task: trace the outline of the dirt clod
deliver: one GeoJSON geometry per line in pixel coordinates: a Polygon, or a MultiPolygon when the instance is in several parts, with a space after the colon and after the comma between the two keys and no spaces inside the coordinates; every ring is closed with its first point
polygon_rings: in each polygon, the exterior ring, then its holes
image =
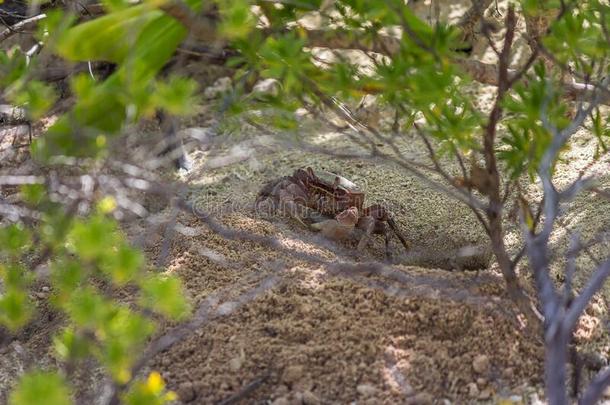
{"type": "Polygon", "coordinates": [[[176,392],[179,398],[182,402],[189,402],[193,401],[196,397],[196,395],[192,382],[187,382],[180,384],[176,392]]]}
{"type": "Polygon", "coordinates": [[[378,392],[377,388],[369,384],[359,384],[356,389],[359,394],[365,397],[369,397],[373,396],[378,392]]]}
{"type": "Polygon", "coordinates": [[[484,355],[477,355],[473,361],[472,364],[473,368],[475,372],[480,374],[487,373],[489,369],[490,365],[490,362],[488,356],[484,355]]]}
{"type": "Polygon", "coordinates": [[[467,385],[468,395],[471,398],[477,398],[479,395],[479,390],[477,384],[473,382],[472,382],[467,385]]]}
{"type": "Polygon", "coordinates": [[[319,398],[314,394],[310,391],[306,391],[302,393],[302,398],[304,405],[317,405],[321,404],[321,402],[319,398]]]}
{"type": "Polygon", "coordinates": [[[293,365],[295,366],[290,366],[285,369],[282,378],[285,383],[292,385],[296,383],[303,377],[304,371],[303,366],[297,365],[293,365]]]}
{"type": "Polygon", "coordinates": [[[489,388],[482,390],[477,398],[481,400],[486,400],[492,397],[492,390],[489,388]]]}
{"type": "Polygon", "coordinates": [[[413,405],[429,405],[433,404],[434,400],[434,396],[431,394],[427,392],[421,392],[415,395],[415,396],[408,399],[407,403],[413,405]]]}

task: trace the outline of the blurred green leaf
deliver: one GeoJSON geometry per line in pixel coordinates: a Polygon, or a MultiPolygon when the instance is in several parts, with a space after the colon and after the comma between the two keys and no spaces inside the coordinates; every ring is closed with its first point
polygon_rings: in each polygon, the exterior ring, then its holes
{"type": "Polygon", "coordinates": [[[18,255],[24,250],[28,248],[31,239],[30,232],[20,224],[12,224],[0,228],[0,249],[7,251],[10,255],[18,255]]]}
{"type": "Polygon", "coordinates": [[[173,319],[181,319],[188,315],[189,311],[189,306],[183,294],[180,280],[175,277],[159,276],[152,276],[145,280],[141,285],[142,292],[141,303],[144,307],[150,308],[173,319]]]}
{"type": "Polygon", "coordinates": [[[194,113],[198,102],[196,95],[198,88],[198,83],[191,79],[173,76],[166,82],[158,82],[153,100],[156,107],[159,107],[174,115],[188,115],[194,113]]]}
{"type": "Polygon", "coordinates": [[[32,282],[34,277],[33,274],[20,265],[16,264],[9,264],[5,265],[0,263],[0,276],[4,282],[4,285],[8,288],[24,289],[32,282]]]}
{"type": "Polygon", "coordinates": [[[253,29],[255,28],[256,20],[252,14],[250,2],[247,0],[225,0],[218,3],[220,7],[220,11],[222,18],[222,22],[218,29],[220,35],[230,39],[246,38],[253,29]]]}
{"type": "Polygon", "coordinates": [[[127,56],[132,45],[138,37],[146,24],[160,17],[163,13],[148,5],[144,4],[108,14],[90,21],[80,24],[68,30],[61,36],[56,45],[56,50],[62,57],[73,61],[102,60],[117,63],[121,63],[127,56]]]}
{"type": "Polygon", "coordinates": [[[72,360],[81,359],[90,354],[90,343],[88,339],[80,335],[72,328],[68,327],[53,338],[53,342],[54,348],[59,357],[64,360],[72,360]]]}
{"type": "Polygon", "coordinates": [[[86,274],[82,264],[75,260],[64,258],[64,259],[56,261],[51,264],[51,279],[54,290],[54,295],[53,300],[55,304],[60,306],[64,304],[69,300],[72,293],[76,291],[84,280],[86,274]]]}
{"type": "Polygon", "coordinates": [[[23,89],[15,94],[13,94],[11,98],[16,105],[25,105],[29,117],[35,121],[45,115],[48,110],[55,104],[57,97],[54,90],[51,86],[39,81],[32,80],[27,82],[27,83],[23,89]]]}
{"type": "Polygon", "coordinates": [[[33,309],[31,304],[28,300],[26,291],[14,287],[6,288],[6,289],[0,297],[0,323],[12,331],[15,331],[24,326],[30,319],[33,313],[33,309]]]}
{"type": "Polygon", "coordinates": [[[46,405],[68,405],[72,403],[70,396],[70,392],[65,382],[58,374],[54,372],[35,371],[24,375],[19,382],[15,390],[10,394],[9,405],[39,405],[43,403],[46,405]]]}
{"type": "Polygon", "coordinates": [[[40,184],[27,184],[20,187],[21,194],[24,201],[33,206],[37,206],[37,205],[41,204],[46,194],[46,190],[44,185],[40,184]]]}
{"type": "Polygon", "coordinates": [[[116,225],[112,220],[101,215],[97,215],[85,220],[80,219],[75,221],[69,236],[69,240],[74,252],[84,259],[89,260],[99,259],[100,257],[111,254],[118,239],[116,225]]]}
{"type": "Polygon", "coordinates": [[[155,328],[152,322],[141,316],[134,313],[125,307],[117,307],[111,312],[109,312],[103,323],[97,328],[97,333],[102,342],[102,350],[99,357],[100,361],[106,366],[115,380],[121,383],[125,383],[132,378],[131,372],[131,368],[136,359],[133,353],[140,351],[150,335],[154,332],[155,328]]]}
{"type": "Polygon", "coordinates": [[[92,287],[83,287],[73,292],[69,299],[64,305],[64,309],[70,317],[71,321],[77,326],[81,328],[87,328],[94,329],[101,324],[110,313],[114,310],[114,306],[108,302],[92,287]]]}
{"type": "Polygon", "coordinates": [[[123,242],[102,260],[100,267],[103,272],[109,275],[115,284],[122,285],[134,279],[144,262],[144,257],[140,251],[132,248],[123,242]]]}

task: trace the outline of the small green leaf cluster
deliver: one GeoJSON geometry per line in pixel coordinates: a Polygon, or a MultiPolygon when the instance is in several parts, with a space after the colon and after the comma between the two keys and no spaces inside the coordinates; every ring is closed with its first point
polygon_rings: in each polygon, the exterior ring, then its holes
{"type": "MultiPolygon", "coordinates": [[[[117,204],[111,195],[97,197],[97,209],[85,216],[76,215],[65,204],[50,198],[45,184],[22,186],[21,199],[39,214],[35,221],[0,227],[0,325],[15,333],[33,319],[38,303],[32,299],[31,288],[40,284],[33,272],[42,265],[50,269],[48,284],[52,309],[65,314],[65,326],[53,339],[55,354],[65,364],[74,364],[85,358],[94,357],[120,386],[132,382],[132,367],[156,328],[157,314],[178,321],[188,316],[190,309],[178,278],[147,270],[143,253],[131,246],[111,215],[117,204]],[[130,292],[133,300],[121,302],[117,299],[119,290],[130,292]]],[[[73,76],[70,89],[76,100],[71,110],[59,118],[44,135],[36,140],[32,147],[33,156],[43,164],[56,155],[95,158],[103,158],[107,153],[110,138],[121,135],[123,129],[160,109],[176,115],[193,113],[197,102],[197,84],[188,78],[176,77],[159,78],[159,73],[186,35],[186,28],[157,8],[162,2],[147,2],[132,7],[123,1],[104,1],[108,13],[102,17],[79,24],[71,14],[59,10],[51,11],[41,25],[36,37],[44,40],[46,49],[70,61],[104,61],[116,64],[115,72],[103,81],[85,74],[73,76]]],[[[0,84],[8,101],[26,108],[30,118],[35,119],[46,113],[56,100],[52,86],[33,79],[37,58],[29,60],[18,49],[0,53],[0,84]]],[[[72,401],[69,384],[59,372],[34,370],[25,374],[11,395],[10,403],[21,405],[39,403],[41,397],[49,404],[66,404],[72,401]]],[[[176,394],[168,393],[160,376],[153,372],[146,382],[135,382],[125,395],[124,402],[132,404],[162,404],[174,399],[176,394]]],[[[223,14],[232,16],[232,25],[239,22],[238,1],[223,14]]]]}
{"type": "Polygon", "coordinates": [[[543,154],[550,144],[552,137],[542,121],[543,117],[549,121],[546,125],[551,125],[560,130],[567,126],[570,121],[567,104],[562,100],[562,95],[553,84],[542,63],[536,65],[534,74],[528,76],[527,87],[522,84],[517,85],[514,93],[504,100],[504,106],[507,112],[507,118],[505,122],[509,132],[501,138],[503,143],[498,152],[498,156],[505,161],[508,171],[513,178],[517,178],[525,173],[532,179],[535,177],[537,169],[543,154]]]}
{"type": "MultiPolygon", "coordinates": [[[[67,315],[67,325],[53,339],[56,355],[65,362],[74,362],[87,357],[95,357],[118,383],[125,384],[132,379],[131,368],[156,327],[147,310],[179,321],[189,314],[189,305],[182,292],[180,279],[147,271],[142,253],[129,245],[115,221],[107,215],[115,206],[109,198],[104,198],[98,206],[98,211],[88,217],[62,221],[42,219],[38,226],[30,231],[22,225],[12,225],[0,228],[2,263],[0,267],[3,289],[0,295],[0,323],[14,331],[26,325],[35,311],[35,306],[28,297],[28,287],[33,281],[33,274],[22,263],[27,255],[40,253],[32,243],[33,235],[39,235],[39,243],[47,240],[51,243],[44,249],[53,249],[50,264],[50,301],[54,308],[67,315]],[[113,294],[119,288],[126,288],[133,292],[133,305],[119,303],[113,294]],[[63,230],[64,235],[58,235],[58,228],[63,230]]],[[[29,393],[41,389],[42,374],[33,373],[25,377],[14,398],[26,398],[29,393]]],[[[40,197],[38,187],[27,186],[24,190],[25,200],[43,200],[41,206],[45,206],[44,195],[40,197]]],[[[160,396],[162,391],[151,391],[150,395],[160,396]]],[[[29,403],[22,399],[16,399],[17,403],[29,403]]],[[[49,385],[48,389],[62,391],[49,385]]],[[[59,381],[51,378],[49,384],[59,381]]]]}
{"type": "Polygon", "coordinates": [[[544,38],[544,44],[552,54],[554,58],[564,65],[570,65],[574,69],[588,75],[594,75],[600,61],[608,57],[610,49],[608,26],[610,22],[610,14],[607,3],[596,0],[581,3],[576,7],[571,8],[550,26],[551,33],[544,38]]]}

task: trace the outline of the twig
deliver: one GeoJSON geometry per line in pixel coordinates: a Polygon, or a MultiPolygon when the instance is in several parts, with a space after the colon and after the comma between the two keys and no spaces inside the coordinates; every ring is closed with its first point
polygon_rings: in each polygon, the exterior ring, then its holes
{"type": "Polygon", "coordinates": [[[263,375],[255,379],[249,383],[238,392],[223,400],[219,401],[216,405],[230,405],[238,402],[241,400],[246,398],[262,385],[270,376],[270,372],[266,371],[263,375]]]}
{"type": "Polygon", "coordinates": [[[0,42],[4,41],[13,35],[21,32],[26,29],[28,29],[36,25],[40,21],[46,18],[46,14],[41,14],[25,19],[9,27],[0,33],[0,42]]]}

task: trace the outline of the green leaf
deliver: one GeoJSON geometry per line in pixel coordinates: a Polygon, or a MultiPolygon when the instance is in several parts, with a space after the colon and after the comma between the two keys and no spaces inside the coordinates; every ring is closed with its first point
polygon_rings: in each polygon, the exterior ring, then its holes
{"type": "Polygon", "coordinates": [[[24,290],[12,287],[14,288],[7,288],[3,295],[0,296],[0,323],[6,326],[12,331],[16,331],[27,323],[31,318],[33,311],[31,304],[28,300],[27,294],[24,290]]]}
{"type": "Polygon", "coordinates": [[[252,14],[249,0],[225,0],[219,3],[222,20],[218,30],[221,35],[229,39],[235,39],[246,38],[253,29],[255,28],[256,20],[252,14]]]}
{"type": "Polygon", "coordinates": [[[90,352],[90,343],[87,338],[75,332],[73,328],[68,327],[56,336],[54,336],[53,341],[54,348],[59,357],[64,360],[74,360],[86,357],[90,352]]]}
{"type": "Polygon", "coordinates": [[[64,309],[70,317],[73,323],[79,327],[86,328],[94,328],[103,322],[105,318],[112,309],[111,305],[95,291],[94,287],[85,287],[74,292],[64,306],[64,309]]]}
{"type": "Polygon", "coordinates": [[[39,205],[42,201],[46,194],[46,190],[43,184],[27,184],[20,187],[21,194],[24,201],[33,206],[39,205]]]}
{"type": "Polygon", "coordinates": [[[64,380],[56,373],[52,372],[34,371],[23,376],[19,382],[15,390],[10,394],[9,405],[39,405],[43,403],[46,405],[68,405],[72,403],[70,396],[70,392],[64,380]]]}
{"type": "Polygon", "coordinates": [[[22,224],[13,224],[0,228],[0,248],[12,255],[17,255],[27,248],[30,242],[30,236],[29,231],[24,228],[22,224]]]}
{"type": "Polygon", "coordinates": [[[104,321],[97,329],[97,333],[102,342],[102,350],[99,356],[100,361],[107,366],[114,379],[121,383],[125,383],[131,379],[131,368],[135,360],[133,353],[141,350],[143,345],[155,329],[151,321],[141,316],[134,313],[126,307],[117,307],[109,312],[104,321]]]}
{"type": "Polygon", "coordinates": [[[9,288],[25,289],[32,281],[34,277],[32,272],[26,270],[23,266],[16,264],[10,264],[8,265],[0,264],[0,276],[1,276],[5,286],[9,288]]]}
{"type": "Polygon", "coordinates": [[[18,92],[11,97],[15,104],[21,105],[25,105],[29,116],[32,120],[36,120],[42,117],[54,104],[57,98],[55,92],[51,86],[39,81],[31,80],[25,85],[24,89],[18,92]]]}
{"type": "Polygon", "coordinates": [[[77,289],[85,279],[85,271],[81,263],[75,260],[68,259],[64,259],[51,263],[51,280],[54,287],[54,292],[55,294],[53,298],[55,304],[60,306],[66,303],[70,297],[77,289]]]}
{"type": "Polygon", "coordinates": [[[73,25],[77,18],[74,14],[66,12],[60,8],[57,8],[45,11],[46,17],[38,23],[37,29],[35,35],[36,39],[41,42],[45,43],[45,46],[51,47],[52,49],[57,38],[61,38],[64,33],[73,25]]]}
{"type": "Polygon", "coordinates": [[[10,94],[10,86],[19,87],[26,72],[27,62],[25,55],[20,50],[16,50],[10,53],[4,51],[0,51],[0,85],[5,88],[7,93],[10,94]]]}
{"type": "Polygon", "coordinates": [[[198,83],[191,79],[173,76],[166,82],[157,83],[157,87],[153,98],[155,105],[162,108],[171,114],[176,115],[188,115],[194,113],[198,101],[195,94],[198,89],[198,83]]]}
{"type": "Polygon", "coordinates": [[[158,275],[150,277],[143,282],[141,286],[142,292],[141,302],[142,306],[153,309],[154,311],[175,319],[181,319],[187,316],[189,312],[189,307],[188,303],[185,299],[182,290],[180,279],[173,277],[166,277],[158,275]]]}
{"type": "Polygon", "coordinates": [[[151,21],[160,17],[163,13],[149,5],[144,4],[121,10],[78,25],[66,31],[58,41],[56,45],[56,50],[60,55],[69,60],[75,61],[102,60],[117,63],[122,63],[127,56],[131,47],[142,31],[144,26],[151,21]]]}
{"type": "Polygon", "coordinates": [[[74,252],[84,259],[91,260],[97,259],[112,252],[115,245],[118,239],[116,225],[112,220],[101,215],[97,215],[85,220],[77,220],[74,224],[69,236],[69,240],[74,252]]]}
{"type": "Polygon", "coordinates": [[[119,285],[123,285],[134,279],[144,262],[144,258],[141,252],[123,243],[110,254],[106,256],[100,265],[101,270],[110,276],[113,282],[119,285]]]}

